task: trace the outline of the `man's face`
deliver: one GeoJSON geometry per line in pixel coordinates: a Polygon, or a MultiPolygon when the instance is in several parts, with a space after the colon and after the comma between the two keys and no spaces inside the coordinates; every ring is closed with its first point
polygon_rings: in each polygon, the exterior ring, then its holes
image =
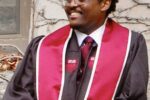
{"type": "Polygon", "coordinates": [[[70,24],[71,27],[80,31],[89,34],[86,32],[91,32],[95,30],[97,28],[102,24],[103,24],[104,20],[104,16],[105,16],[104,12],[101,12],[101,2],[100,2],[97,0],[68,0],[68,4],[67,2],[64,7],[69,20],[70,24]]]}

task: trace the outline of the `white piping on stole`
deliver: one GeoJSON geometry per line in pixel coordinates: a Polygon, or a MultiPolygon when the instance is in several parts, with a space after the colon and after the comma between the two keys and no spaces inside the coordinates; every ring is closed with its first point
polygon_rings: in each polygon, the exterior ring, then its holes
{"type": "Polygon", "coordinates": [[[72,31],[73,33],[72,29],[71,29],[68,37],[65,43],[63,50],[62,63],[62,78],[60,91],[58,100],[61,100],[64,86],[65,78],[65,57],[68,43],[72,35],[72,31]]]}
{"type": "Polygon", "coordinates": [[[122,76],[123,72],[124,71],[127,59],[129,53],[131,41],[131,34],[132,36],[131,31],[130,29],[129,32],[128,41],[126,53],[123,64],[122,68],[118,81],[113,95],[112,100],[114,100],[117,90],[118,87],[122,76]]]}
{"type": "Polygon", "coordinates": [[[37,50],[36,63],[36,88],[37,100],[39,100],[39,91],[38,93],[39,89],[38,87],[39,83],[39,60],[40,56],[39,58],[40,54],[39,55],[40,51],[40,48],[43,41],[46,37],[46,35],[44,38],[40,40],[37,50]]]}

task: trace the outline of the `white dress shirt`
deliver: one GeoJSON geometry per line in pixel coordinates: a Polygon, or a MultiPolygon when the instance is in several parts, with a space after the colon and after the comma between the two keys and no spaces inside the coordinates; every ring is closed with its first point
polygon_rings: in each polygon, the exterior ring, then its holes
{"type": "Polygon", "coordinates": [[[97,45],[101,45],[99,44],[102,39],[103,34],[105,29],[107,18],[105,22],[105,23],[97,29],[90,34],[88,35],[77,30],[75,30],[75,34],[76,34],[79,46],[81,46],[82,43],[84,39],[88,36],[92,37],[93,39],[97,44],[97,45]]]}

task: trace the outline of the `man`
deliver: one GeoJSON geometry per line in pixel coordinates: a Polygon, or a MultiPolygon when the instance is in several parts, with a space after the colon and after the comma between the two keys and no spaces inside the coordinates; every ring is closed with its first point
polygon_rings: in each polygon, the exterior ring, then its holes
{"type": "Polygon", "coordinates": [[[45,37],[38,37],[33,40],[30,44],[27,50],[24,58],[22,62],[18,68],[14,76],[8,86],[6,92],[4,96],[4,100],[71,100],[147,100],[146,93],[147,93],[148,73],[148,63],[146,45],[145,41],[142,35],[131,31],[123,27],[116,23],[112,20],[107,17],[109,13],[115,10],[117,0],[65,0],[64,3],[65,4],[64,8],[68,17],[70,24],[64,27],[45,37]]]}

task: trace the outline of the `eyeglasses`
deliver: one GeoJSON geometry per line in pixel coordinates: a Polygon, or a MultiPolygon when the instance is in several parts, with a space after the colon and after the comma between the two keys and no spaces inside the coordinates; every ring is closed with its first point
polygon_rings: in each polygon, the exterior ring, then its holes
{"type": "Polygon", "coordinates": [[[78,4],[79,3],[81,3],[87,0],[62,0],[63,5],[65,5],[71,3],[73,1],[78,4]]]}

